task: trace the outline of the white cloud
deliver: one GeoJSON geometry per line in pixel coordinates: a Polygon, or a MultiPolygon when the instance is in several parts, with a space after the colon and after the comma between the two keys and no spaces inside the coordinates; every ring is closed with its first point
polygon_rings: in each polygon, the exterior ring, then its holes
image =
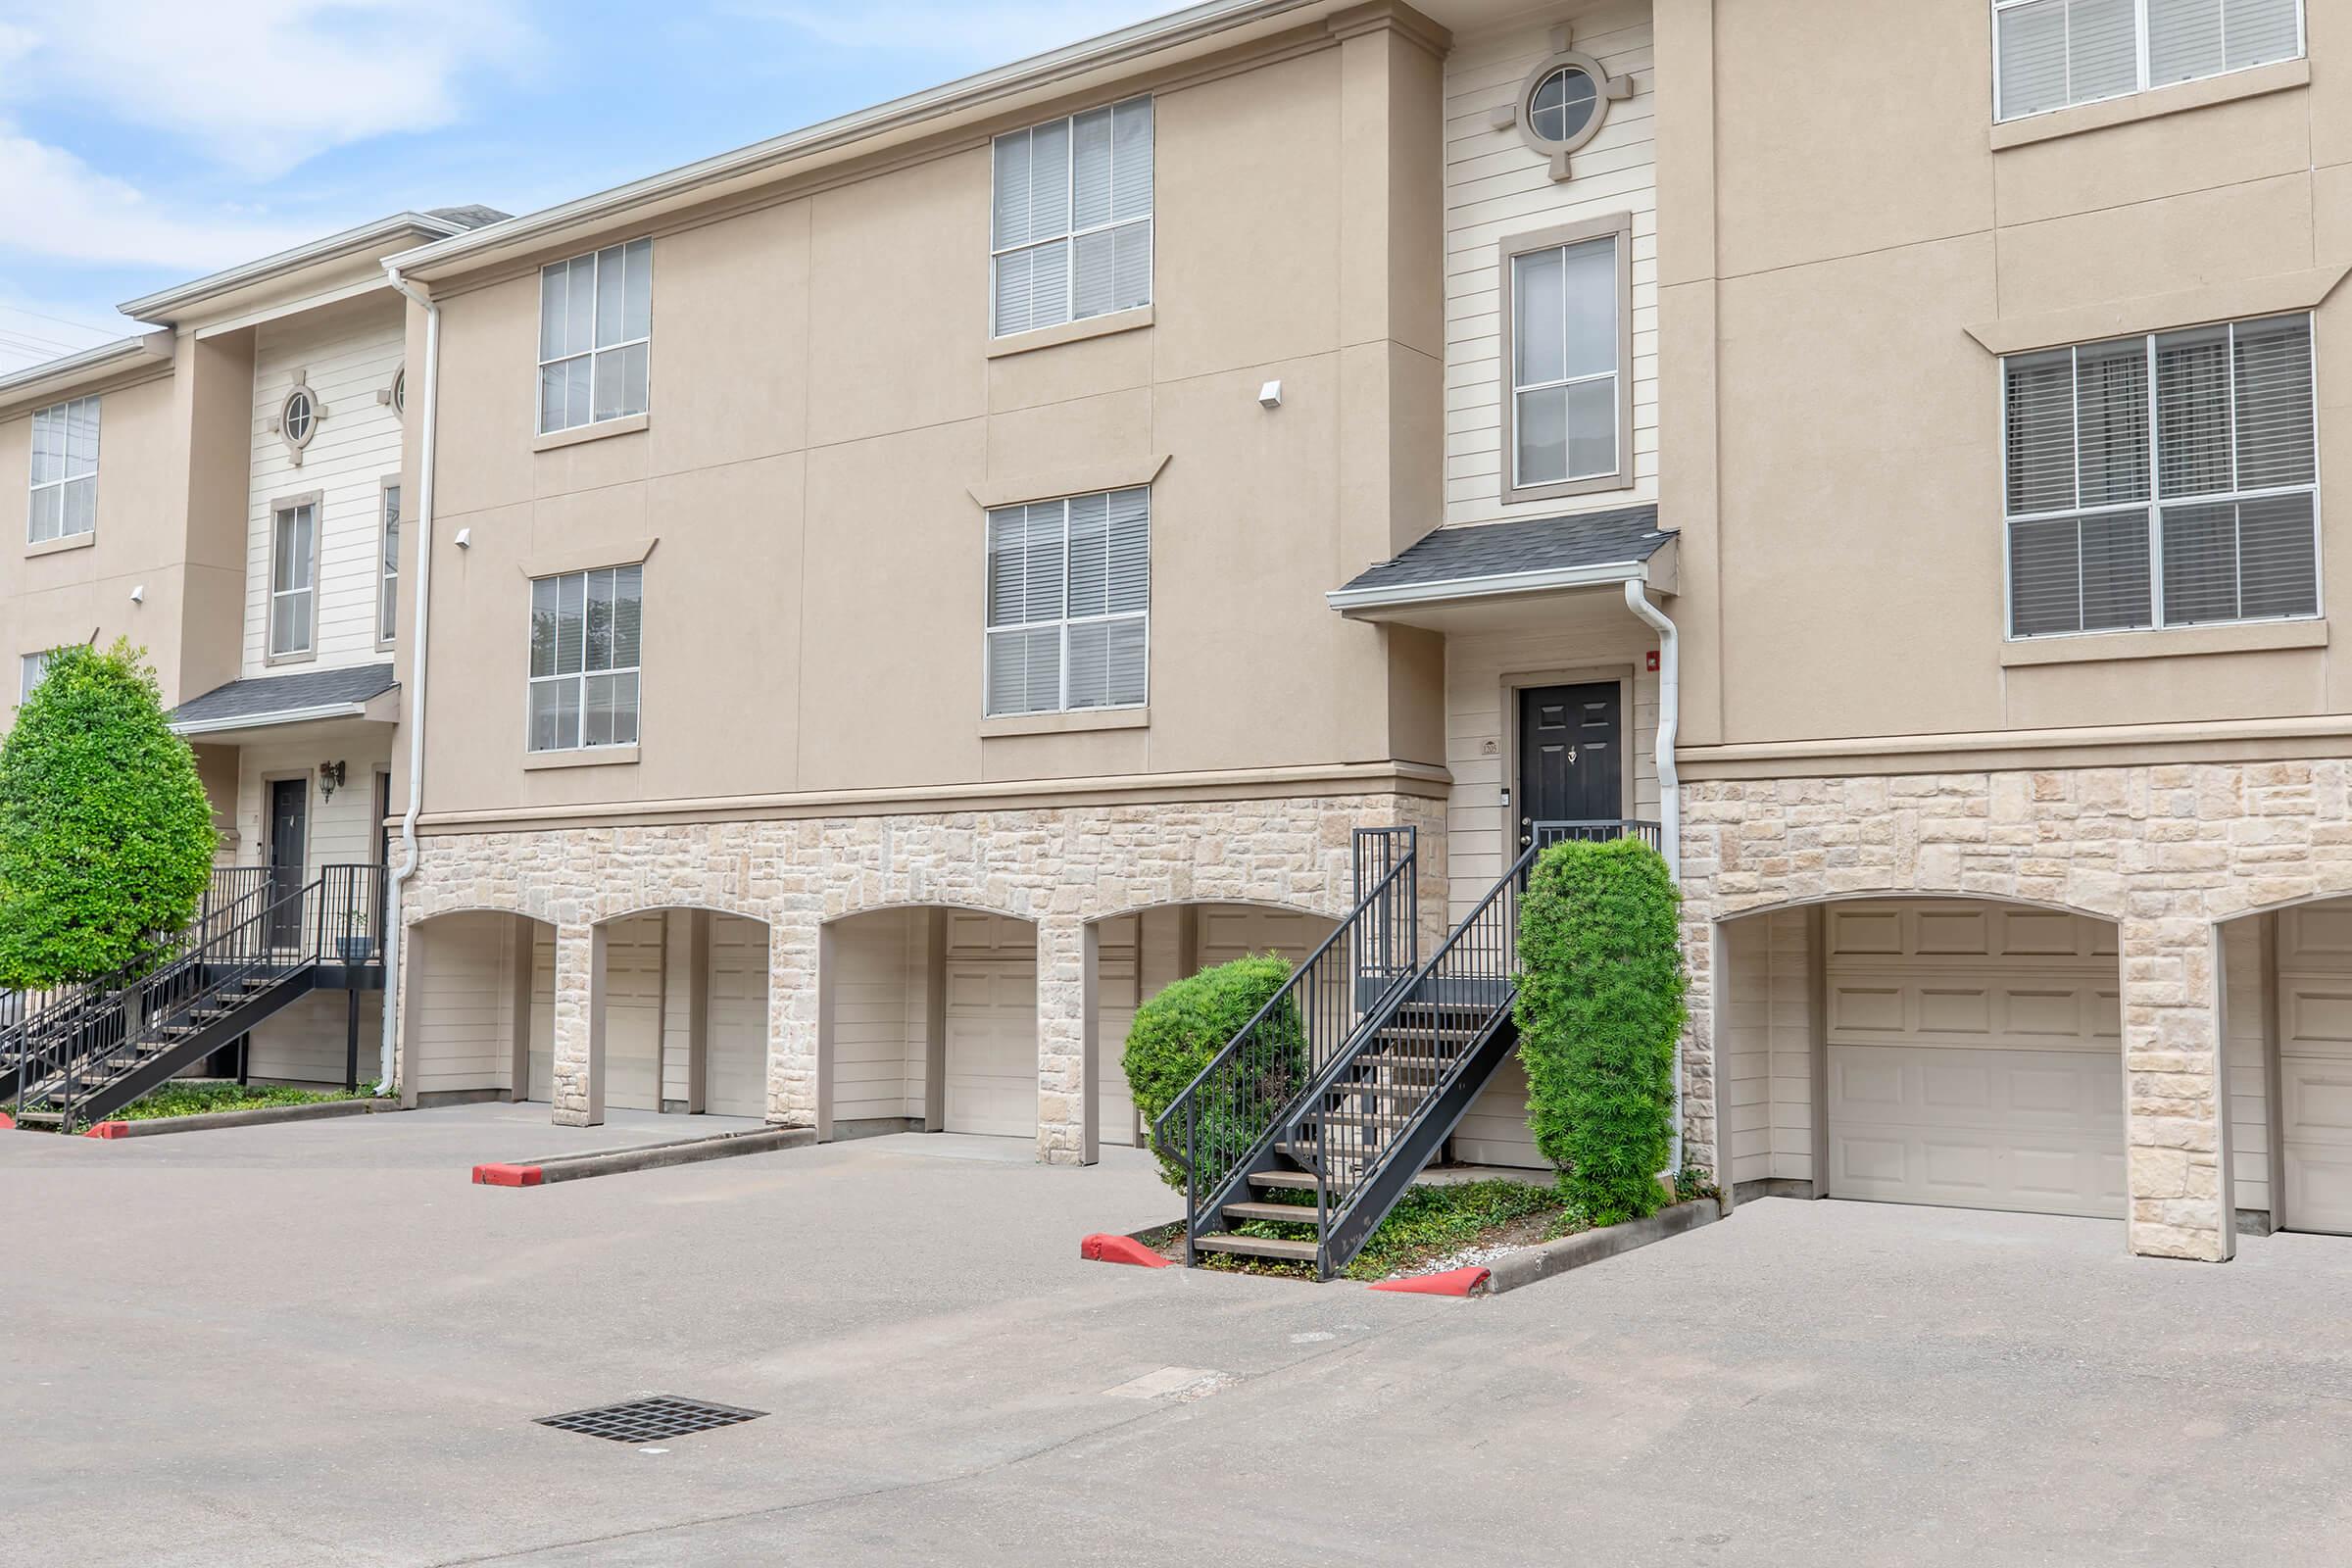
{"type": "Polygon", "coordinates": [[[739,13],[784,24],[828,43],[847,48],[922,52],[959,57],[977,69],[1004,63],[1075,42],[1176,8],[1170,0],[989,0],[985,3],[957,4],[950,0],[871,0],[859,5],[759,3],[740,6],[739,13]]]}
{"type": "Polygon", "coordinates": [[[187,138],[210,160],[254,179],[270,179],[331,148],[390,132],[430,130],[457,119],[460,78],[479,69],[512,69],[521,62],[531,37],[514,0],[246,0],[208,4],[179,0],[77,0],[35,10],[0,26],[0,107],[22,107],[36,96],[88,103],[120,121],[187,138]]]}
{"type": "Polygon", "coordinates": [[[93,264],[172,268],[189,276],[279,250],[316,236],[315,227],[160,209],[132,184],[95,172],[73,154],[19,134],[0,121],[0,211],[19,216],[0,230],[0,249],[93,264]]]}

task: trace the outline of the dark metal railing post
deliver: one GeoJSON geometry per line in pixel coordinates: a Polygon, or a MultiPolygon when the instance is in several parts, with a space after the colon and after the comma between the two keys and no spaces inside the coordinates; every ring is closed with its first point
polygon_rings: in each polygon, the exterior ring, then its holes
{"type": "Polygon", "coordinates": [[[1187,1194],[1186,1263],[1188,1267],[1197,1266],[1196,1243],[1199,1228],[1198,1182],[1199,1165],[1196,1121],[1197,1103],[1188,1096],[1186,1103],[1187,1194]]]}

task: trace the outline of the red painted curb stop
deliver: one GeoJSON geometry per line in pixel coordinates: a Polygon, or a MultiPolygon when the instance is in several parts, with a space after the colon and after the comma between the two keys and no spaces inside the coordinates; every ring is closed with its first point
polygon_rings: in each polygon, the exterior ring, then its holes
{"type": "Polygon", "coordinates": [[[1081,1245],[1082,1259],[1130,1264],[1153,1268],[1172,1267],[1170,1262],[1131,1237],[1111,1234],[1094,1234],[1083,1238],[1081,1245]]]}
{"type": "Polygon", "coordinates": [[[103,1140],[115,1140],[129,1136],[129,1124],[120,1120],[111,1120],[97,1123],[90,1127],[83,1136],[103,1140]]]}
{"type": "Polygon", "coordinates": [[[1474,1295],[1485,1286],[1491,1277],[1491,1271],[1483,1266],[1472,1266],[1448,1271],[1377,1282],[1368,1287],[1375,1291],[1463,1297],[1474,1295]]]}
{"type": "Polygon", "coordinates": [[[507,1187],[535,1187],[542,1184],[543,1174],[540,1166],[498,1163],[490,1163],[473,1166],[471,1179],[474,1184],[507,1187]]]}
{"type": "Polygon", "coordinates": [[[0,1112],[0,1131],[14,1130],[16,1126],[13,1116],[5,1112],[0,1112]]]}

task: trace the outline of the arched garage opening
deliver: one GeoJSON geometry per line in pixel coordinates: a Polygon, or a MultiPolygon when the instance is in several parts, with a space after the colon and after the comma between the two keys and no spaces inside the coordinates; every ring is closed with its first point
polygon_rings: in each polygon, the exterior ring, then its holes
{"type": "MultiPolygon", "coordinates": [[[[599,926],[606,1108],[761,1118],[766,1114],[769,945],[766,923],[732,913],[693,907],[667,907],[629,913],[599,926]]],[[[536,971],[546,1004],[537,1010],[531,1055],[532,1099],[545,1099],[552,1080],[553,930],[542,929],[536,971]]]]}
{"type": "Polygon", "coordinates": [[[2218,925],[2224,998],[2224,1054],[2229,1086],[2233,1201],[2241,1234],[2274,1229],[2352,1235],[2352,898],[2332,898],[2241,916],[2218,925]]]}
{"type": "Polygon", "coordinates": [[[1120,1063],[1137,1008],[1174,980],[1250,954],[1275,953],[1299,963],[1309,956],[1338,924],[1332,918],[1289,906],[1227,903],[1199,903],[1153,906],[1097,921],[1096,1005],[1098,1134],[1101,1145],[1140,1145],[1144,1131],[1120,1063]]]}
{"type": "Polygon", "coordinates": [[[1029,921],[990,911],[945,906],[897,906],[839,917],[822,927],[819,954],[820,1138],[839,1139],[905,1131],[938,1131],[1033,1139],[1039,1126],[1038,958],[1036,926],[1029,921]]]}
{"type": "Polygon", "coordinates": [[[487,1099],[547,1100],[550,1082],[543,1055],[534,1055],[533,1040],[544,1041],[552,1027],[554,927],[521,914],[466,909],[442,914],[410,924],[404,937],[409,999],[402,1012],[403,1095],[418,1105],[487,1099]]]}
{"type": "Polygon", "coordinates": [[[1727,1175],[1740,1195],[1776,1194],[2121,1218],[2128,1212],[2127,1139],[2118,933],[2112,921],[2042,906],[1946,898],[1875,898],[1760,912],[1718,924],[1713,1029],[1718,1126],[1727,1175]]]}

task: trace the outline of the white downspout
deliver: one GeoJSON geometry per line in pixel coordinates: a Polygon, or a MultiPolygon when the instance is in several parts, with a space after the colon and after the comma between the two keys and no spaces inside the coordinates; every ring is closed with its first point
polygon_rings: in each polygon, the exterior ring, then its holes
{"type": "MultiPolygon", "coordinates": [[[[1679,641],[1677,629],[1665,613],[1647,599],[1644,582],[1637,578],[1625,582],[1625,598],[1629,611],[1657,631],[1660,639],[1658,715],[1655,743],[1655,764],[1659,795],[1661,848],[1671,878],[1679,889],[1681,864],[1679,781],[1675,758],[1679,718],[1679,641]]],[[[1678,1045],[1674,1059],[1673,1119],[1669,1180],[1683,1168],[1684,1055],[1678,1045]]]]}
{"type": "Polygon", "coordinates": [[[397,268],[384,266],[392,288],[426,311],[417,507],[413,528],[417,542],[409,710],[410,746],[407,806],[401,823],[401,864],[387,870],[383,942],[385,979],[378,1093],[389,1093],[393,1081],[398,1028],[402,949],[401,892],[417,865],[418,850],[416,830],[420,808],[424,764],[424,732],[434,501],[439,317],[438,304],[404,279],[397,268]]]}

